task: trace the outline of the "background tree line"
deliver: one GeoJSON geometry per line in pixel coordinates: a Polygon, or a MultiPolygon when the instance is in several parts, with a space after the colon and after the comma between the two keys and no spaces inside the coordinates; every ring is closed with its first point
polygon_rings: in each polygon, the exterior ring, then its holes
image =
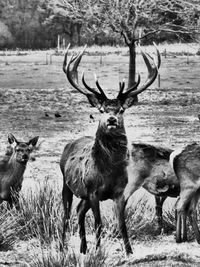
{"type": "Polygon", "coordinates": [[[69,42],[75,45],[81,45],[84,43],[102,45],[109,45],[126,44],[131,50],[136,42],[152,43],[152,40],[160,42],[166,41],[173,42],[179,40],[189,42],[197,38],[200,26],[200,7],[199,0],[1,0],[0,5],[0,48],[41,49],[57,47],[57,36],[60,35],[63,46],[69,42]]]}

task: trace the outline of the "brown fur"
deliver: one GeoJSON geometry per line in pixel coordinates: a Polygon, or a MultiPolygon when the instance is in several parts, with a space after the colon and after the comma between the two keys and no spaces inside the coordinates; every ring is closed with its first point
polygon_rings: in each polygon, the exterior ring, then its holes
{"type": "MultiPolygon", "coordinates": [[[[63,200],[65,211],[65,221],[69,219],[72,199],[73,194],[82,199],[77,208],[78,215],[78,219],[80,222],[80,235],[82,240],[81,245],[81,252],[86,253],[86,246],[84,222],[84,218],[85,214],[90,207],[92,209],[95,217],[97,234],[97,246],[100,241],[101,221],[99,207],[99,201],[108,199],[112,199],[121,207],[116,208],[120,211],[119,217],[121,230],[125,243],[127,253],[131,252],[131,249],[126,231],[124,212],[125,204],[123,200],[123,191],[128,181],[127,173],[126,169],[128,161],[128,154],[127,139],[124,127],[122,114],[119,111],[121,106],[119,100],[117,101],[114,112],[113,109],[113,100],[108,100],[106,104],[107,109],[106,114],[109,114],[108,119],[113,116],[113,112],[117,118],[117,126],[110,130],[107,126],[107,120],[101,120],[98,127],[95,138],[89,137],[83,137],[67,144],[63,152],[60,164],[64,179],[63,186],[63,200]]],[[[63,236],[64,241],[64,235],[68,222],[64,223],[63,236]]]]}
{"type": "Polygon", "coordinates": [[[124,195],[125,201],[128,201],[129,197],[139,188],[142,186],[149,192],[155,195],[156,210],[156,214],[158,221],[158,233],[161,233],[163,226],[162,211],[162,207],[164,200],[168,197],[177,197],[180,191],[180,187],[179,182],[174,173],[174,172],[169,163],[169,158],[172,151],[171,149],[158,147],[147,144],[139,143],[132,143],[129,152],[129,161],[127,166],[128,174],[128,183],[125,188],[124,195]]]}
{"type": "Polygon", "coordinates": [[[12,207],[14,203],[17,209],[19,208],[18,201],[18,194],[21,189],[23,180],[23,176],[29,156],[32,150],[32,147],[36,145],[38,137],[31,139],[28,143],[22,142],[18,142],[15,137],[11,134],[9,134],[9,143],[15,146],[8,145],[4,158],[0,162],[0,202],[4,201],[8,201],[9,206],[12,207]]]}
{"type": "Polygon", "coordinates": [[[176,211],[177,213],[176,242],[183,242],[187,240],[186,218],[188,215],[192,226],[198,243],[200,243],[200,232],[197,224],[196,213],[197,204],[200,196],[200,146],[196,143],[186,146],[174,159],[173,164],[174,170],[177,176],[180,183],[180,197],[177,203],[176,211]]]}
{"type": "Polygon", "coordinates": [[[72,55],[67,65],[67,52],[65,55],[63,66],[63,70],[66,74],[69,82],[74,88],[87,97],[90,104],[94,107],[98,108],[102,114],[96,134],[95,140],[89,137],[84,137],[69,143],[65,148],[61,160],[60,165],[63,176],[63,189],[62,193],[64,209],[63,242],[64,244],[65,232],[68,227],[73,196],[74,194],[82,199],[77,207],[79,230],[81,241],[80,251],[85,254],[87,249],[85,230],[85,215],[91,207],[94,216],[97,244],[97,248],[100,244],[100,239],[102,223],[100,214],[99,201],[109,199],[113,199],[115,204],[119,225],[127,254],[132,253],[132,251],[128,237],[126,226],[124,213],[126,201],[125,200],[124,190],[129,181],[129,173],[127,169],[129,154],[128,155],[127,139],[124,126],[123,117],[124,111],[135,103],[135,96],[142,92],[153,83],[157,76],[160,63],[160,55],[157,49],[158,65],[156,66],[154,61],[149,55],[141,52],[147,66],[149,74],[147,79],[143,85],[139,87],[140,79],[139,75],[138,81],[124,92],[125,82],[120,83],[120,88],[117,98],[113,99],[108,99],[96,78],[96,84],[98,91],[93,88],[89,87],[85,81],[84,74],[82,76],[82,82],[85,88],[79,85],[76,77],[77,69],[82,57],[84,50],[76,56],[72,55]]]}

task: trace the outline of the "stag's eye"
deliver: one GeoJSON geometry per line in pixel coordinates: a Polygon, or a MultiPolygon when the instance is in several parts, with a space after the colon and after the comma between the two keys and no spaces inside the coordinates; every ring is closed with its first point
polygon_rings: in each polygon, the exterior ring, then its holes
{"type": "Polygon", "coordinates": [[[99,109],[100,113],[104,113],[104,108],[102,107],[99,109]]]}
{"type": "Polygon", "coordinates": [[[124,113],[125,110],[121,107],[119,111],[119,115],[120,114],[124,113]]]}

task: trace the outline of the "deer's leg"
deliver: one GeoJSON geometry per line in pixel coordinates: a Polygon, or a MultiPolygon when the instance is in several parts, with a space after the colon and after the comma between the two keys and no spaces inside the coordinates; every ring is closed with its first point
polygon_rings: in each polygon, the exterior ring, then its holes
{"type": "Polygon", "coordinates": [[[124,194],[123,192],[124,198],[126,204],[127,202],[130,197],[135,191],[141,187],[145,179],[146,178],[141,177],[139,173],[132,173],[131,174],[131,170],[129,170],[128,173],[130,172],[130,174],[127,174],[129,175],[127,176],[132,178],[128,179],[128,182],[124,190],[124,194]]]}
{"type": "Polygon", "coordinates": [[[176,209],[177,214],[176,231],[176,242],[178,243],[186,241],[187,237],[186,220],[188,205],[190,205],[191,199],[194,194],[195,194],[196,189],[189,187],[187,188],[189,189],[182,190],[180,194],[180,196],[177,202],[176,209]]]}
{"type": "Polygon", "coordinates": [[[199,245],[200,243],[200,232],[197,222],[196,207],[198,200],[198,198],[194,197],[191,202],[189,210],[189,216],[190,222],[192,226],[193,230],[195,234],[196,239],[199,245]]]}
{"type": "Polygon", "coordinates": [[[64,246],[65,235],[66,231],[70,230],[69,229],[69,224],[71,208],[73,199],[73,194],[69,187],[64,183],[62,192],[62,196],[64,209],[64,213],[63,228],[62,243],[64,246]]]}
{"type": "Polygon", "coordinates": [[[123,195],[119,198],[114,200],[115,207],[115,211],[118,219],[119,229],[120,231],[124,242],[125,248],[127,255],[133,253],[132,250],[129,240],[127,232],[127,229],[125,221],[125,210],[126,202],[123,195]]]}
{"type": "Polygon", "coordinates": [[[81,200],[78,205],[77,208],[78,221],[79,229],[79,233],[81,241],[80,249],[80,253],[86,254],[87,246],[85,232],[85,215],[90,208],[90,201],[88,200],[81,200]]]}
{"type": "Polygon", "coordinates": [[[185,211],[183,214],[182,212],[182,219],[181,217],[182,221],[181,219],[182,229],[182,242],[186,242],[187,240],[187,227],[186,220],[187,216],[185,211]]]}
{"type": "Polygon", "coordinates": [[[96,240],[96,247],[97,249],[100,245],[100,241],[102,225],[100,213],[99,202],[98,198],[94,196],[94,194],[90,196],[90,203],[92,211],[94,216],[95,224],[96,240]]]}
{"type": "Polygon", "coordinates": [[[161,233],[163,229],[163,219],[162,214],[163,216],[163,209],[162,211],[163,204],[165,200],[168,197],[163,197],[155,196],[156,210],[156,215],[158,222],[158,234],[162,234],[161,233]]]}

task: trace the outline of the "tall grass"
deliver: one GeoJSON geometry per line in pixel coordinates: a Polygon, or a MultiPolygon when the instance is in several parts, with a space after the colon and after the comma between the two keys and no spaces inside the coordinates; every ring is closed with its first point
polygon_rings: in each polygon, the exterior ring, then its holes
{"type": "Polygon", "coordinates": [[[7,209],[7,207],[6,203],[2,203],[0,207],[0,250],[4,250],[11,249],[14,244],[19,240],[19,236],[22,235],[22,234],[24,230],[22,226],[20,224],[19,215],[18,217],[16,209],[11,210],[7,209]]]}
{"type": "MultiPolygon", "coordinates": [[[[64,249],[60,250],[62,238],[63,214],[63,210],[61,194],[61,190],[58,189],[57,185],[47,179],[35,188],[30,190],[26,193],[20,196],[20,211],[14,209],[10,211],[4,209],[4,213],[0,213],[0,225],[3,230],[5,236],[4,243],[13,244],[19,240],[23,240],[28,241],[32,239],[37,240],[37,245],[31,244],[33,253],[31,263],[27,262],[31,267],[76,266],[96,266],[100,267],[107,266],[114,266],[120,263],[120,261],[125,254],[124,250],[124,246],[119,233],[117,220],[113,208],[106,209],[106,205],[101,204],[101,210],[103,226],[101,246],[97,251],[95,245],[94,219],[90,211],[86,217],[86,229],[88,244],[88,252],[85,257],[81,256],[79,252],[80,240],[78,236],[78,229],[76,217],[73,210],[70,223],[72,230],[68,233],[64,249]]],[[[126,218],[129,235],[131,240],[138,238],[152,238],[152,229],[154,222],[154,209],[150,204],[147,196],[137,200],[126,210],[126,218]]],[[[174,210],[170,213],[165,213],[165,221],[174,224],[174,210]]],[[[0,230],[0,246],[1,244],[1,228],[0,230]]]]}
{"type": "Polygon", "coordinates": [[[39,184],[36,189],[30,189],[26,195],[21,195],[20,200],[20,209],[19,213],[21,226],[26,226],[27,233],[26,237],[31,238],[35,237],[40,239],[39,240],[44,243],[48,243],[52,242],[55,238],[55,236],[61,236],[62,223],[63,211],[62,205],[61,196],[58,192],[57,186],[54,184],[49,185],[48,178],[44,182],[39,184]]]}

